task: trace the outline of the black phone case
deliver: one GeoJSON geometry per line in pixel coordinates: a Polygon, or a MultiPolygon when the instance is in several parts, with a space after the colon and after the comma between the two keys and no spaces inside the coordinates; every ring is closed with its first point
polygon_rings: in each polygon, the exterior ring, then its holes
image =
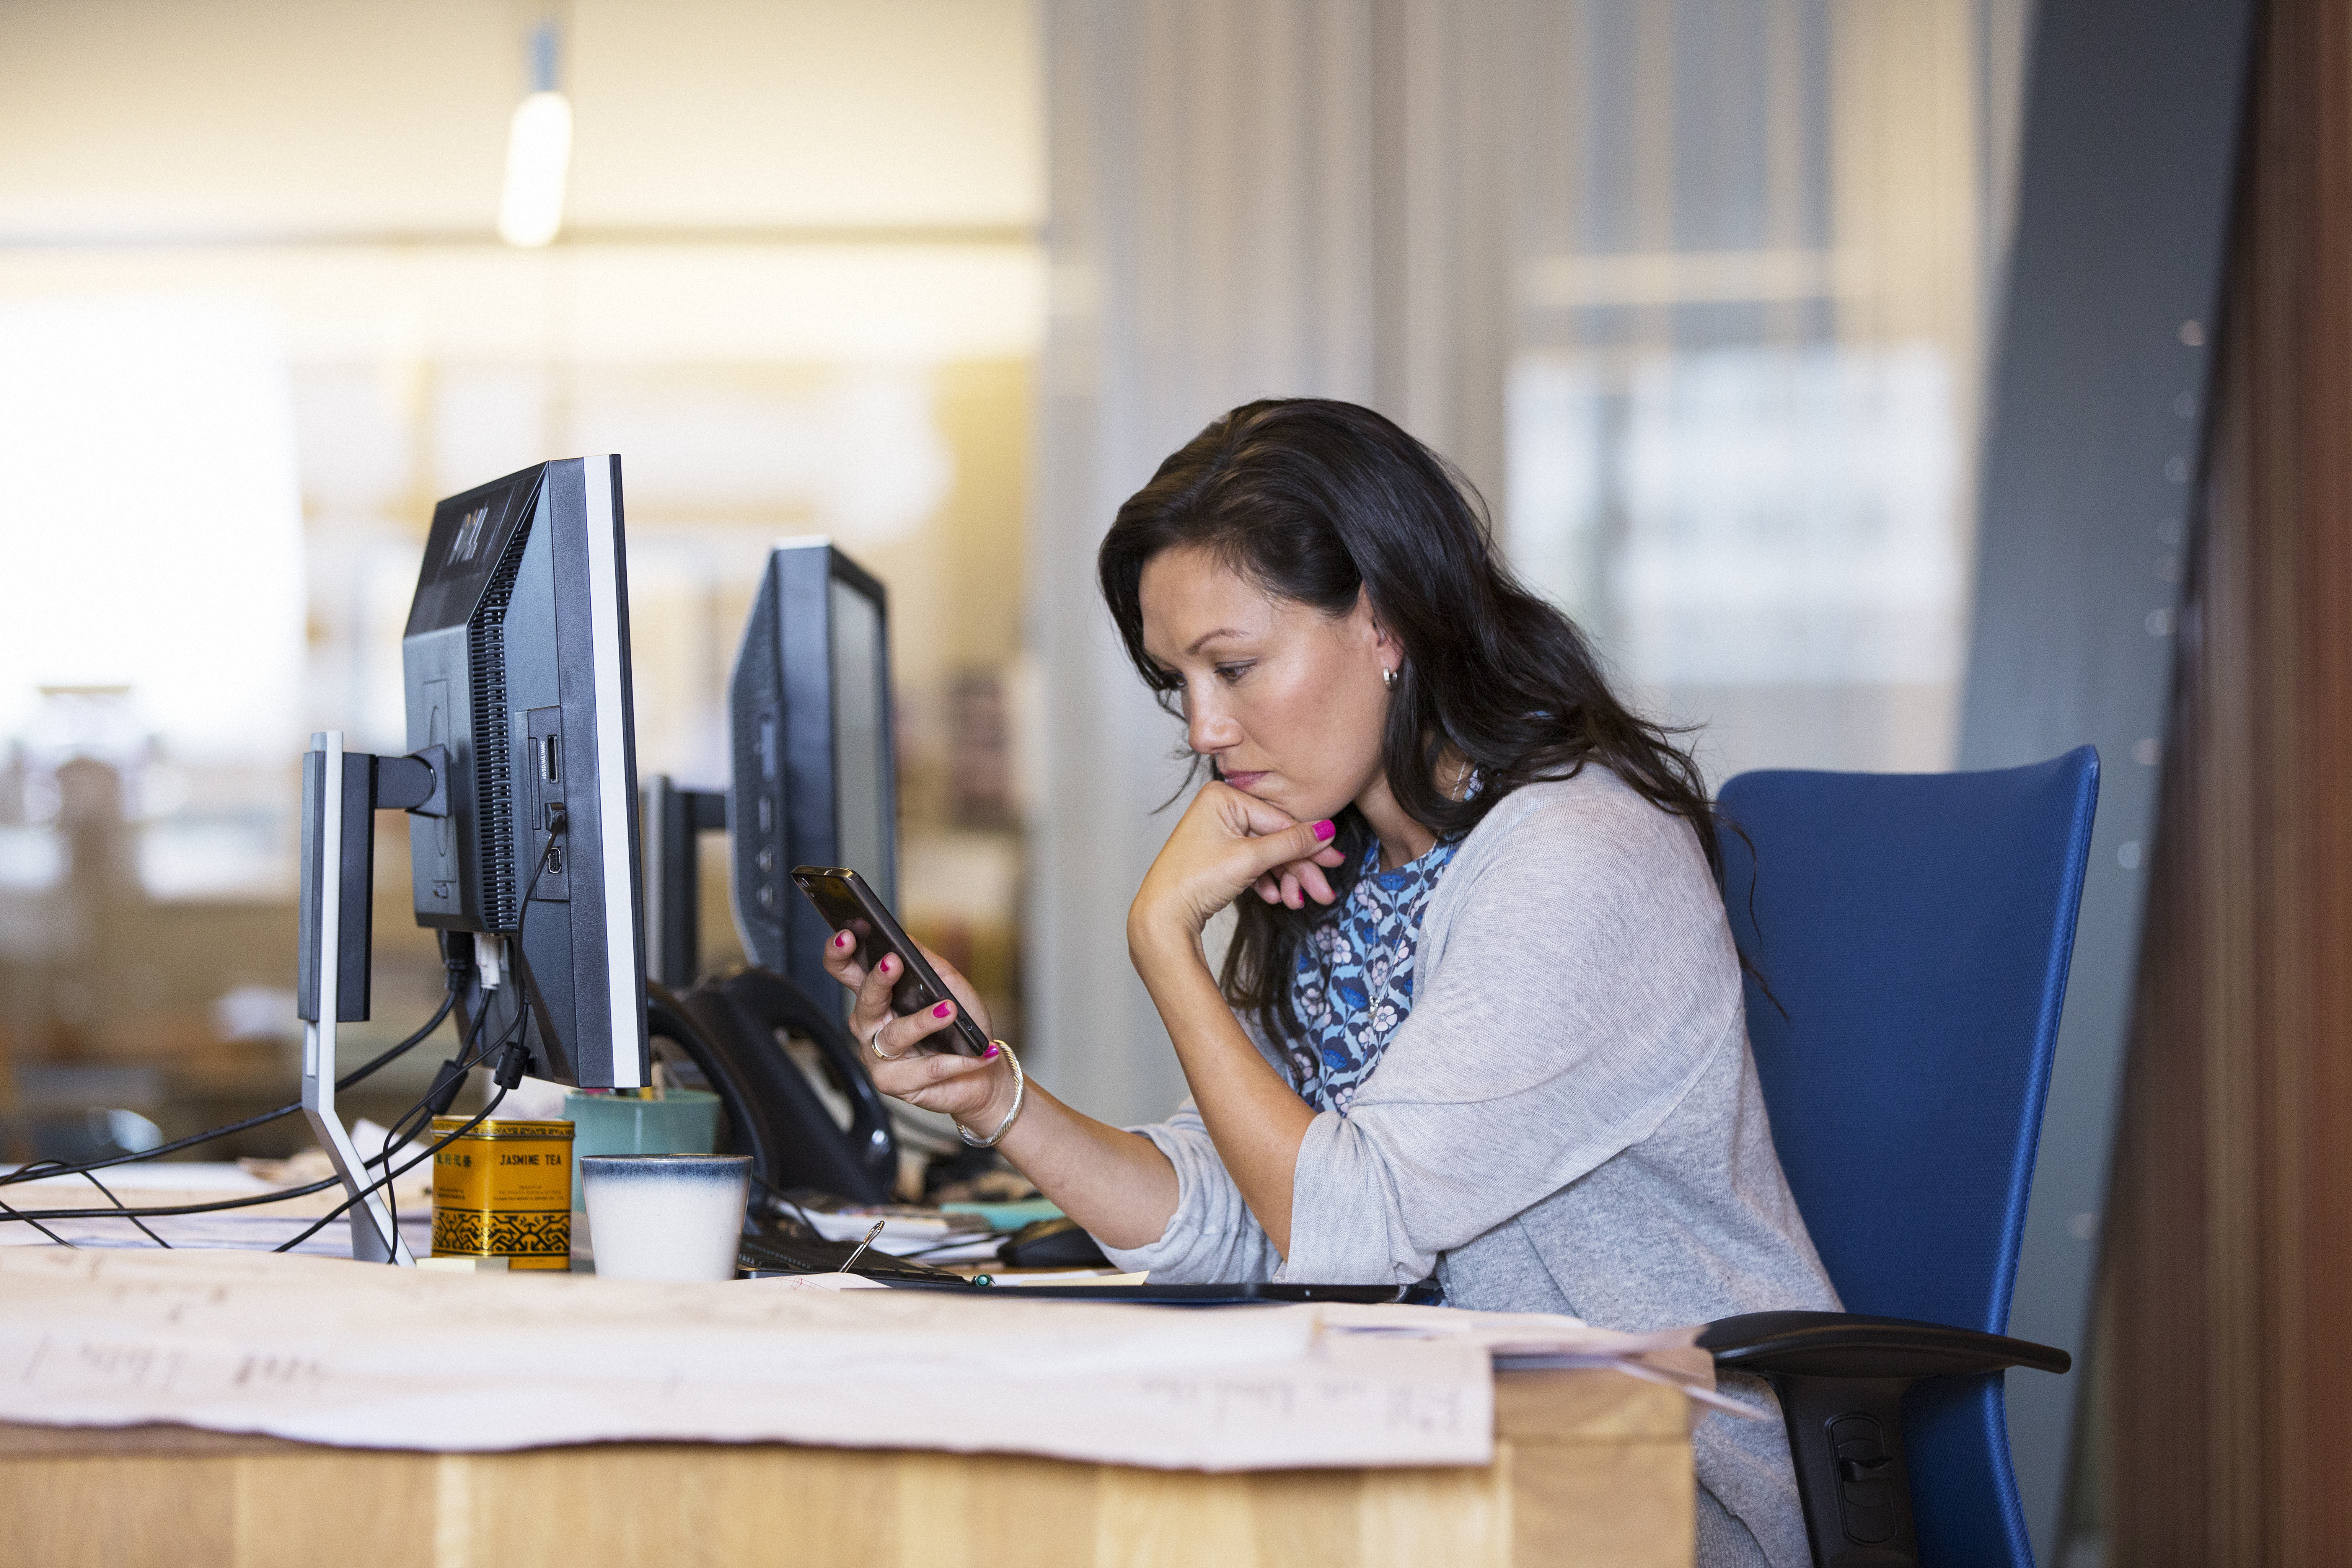
{"type": "MultiPolygon", "coordinates": [[[[955,998],[890,912],[854,868],[801,866],[793,868],[791,877],[835,931],[854,931],[859,939],[859,963],[869,973],[885,953],[896,952],[904,965],[903,978],[893,990],[892,1010],[903,1017],[955,998]],[[845,907],[827,884],[837,884],[847,895],[845,907]],[[867,929],[858,931],[855,922],[862,918],[867,929]]],[[[956,1053],[972,1057],[983,1056],[992,1043],[960,1004],[944,1042],[936,1033],[918,1049],[938,1049],[937,1041],[956,1053]]]]}

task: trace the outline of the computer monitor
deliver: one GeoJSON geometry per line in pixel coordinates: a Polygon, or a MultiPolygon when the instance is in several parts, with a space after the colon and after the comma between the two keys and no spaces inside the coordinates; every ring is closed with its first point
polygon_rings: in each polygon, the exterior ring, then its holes
{"type": "Polygon", "coordinates": [[[403,644],[409,750],[447,750],[446,815],[410,817],[414,906],[420,925],[476,934],[480,957],[472,1005],[489,1008],[487,1039],[525,1008],[521,1037],[535,1075],[585,1087],[639,1088],[651,1081],[620,458],[603,455],[540,464],[438,503],[403,644]]]}
{"type": "Polygon", "coordinates": [[[886,902],[897,907],[897,796],[886,592],[880,584],[824,539],[784,541],[771,552],[729,685],[732,781],[729,808],[736,917],[746,953],[755,964],[792,979],[811,996],[846,1000],[821,963],[829,927],[788,879],[793,865],[854,867],[886,902]]]}

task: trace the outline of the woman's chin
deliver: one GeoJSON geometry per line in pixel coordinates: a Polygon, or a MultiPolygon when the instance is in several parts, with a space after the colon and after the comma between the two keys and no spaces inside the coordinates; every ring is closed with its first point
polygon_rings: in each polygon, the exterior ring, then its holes
{"type": "Polygon", "coordinates": [[[1236,773],[1224,775],[1223,783],[1286,814],[1297,823],[1332,816],[1347,804],[1326,810],[1316,810],[1309,793],[1271,770],[1251,773],[1236,773]]]}
{"type": "Polygon", "coordinates": [[[1278,781],[1270,781],[1248,792],[1255,798],[1288,816],[1295,822],[1303,823],[1321,820],[1335,816],[1347,804],[1343,801],[1339,805],[1326,807],[1319,805],[1316,797],[1308,792],[1294,785],[1286,786],[1278,781]]]}

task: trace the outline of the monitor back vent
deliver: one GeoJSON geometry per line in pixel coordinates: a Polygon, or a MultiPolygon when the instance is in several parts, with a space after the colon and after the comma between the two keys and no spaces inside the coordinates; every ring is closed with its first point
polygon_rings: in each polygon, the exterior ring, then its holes
{"type": "Polygon", "coordinates": [[[530,508],[526,512],[509,543],[469,623],[467,638],[470,678],[484,925],[492,931],[510,931],[519,925],[520,903],[514,841],[512,752],[509,730],[503,624],[513,594],[531,525],[530,508]]]}

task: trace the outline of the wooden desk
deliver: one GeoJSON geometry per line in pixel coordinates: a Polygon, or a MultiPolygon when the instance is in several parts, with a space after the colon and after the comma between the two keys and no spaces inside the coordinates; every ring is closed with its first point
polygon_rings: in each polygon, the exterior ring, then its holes
{"type": "Polygon", "coordinates": [[[1503,1373],[1496,1381],[1497,1458],[1487,1468],[1372,1469],[1206,1475],[1005,1456],[688,1444],[603,1445],[482,1456],[347,1450],[165,1426],[114,1430],[0,1425],[0,1557],[16,1568],[309,1568],[346,1563],[374,1568],[957,1568],[1013,1563],[1042,1568],[1331,1568],[1359,1564],[1386,1568],[1688,1568],[1693,1557],[1693,1477],[1682,1394],[1612,1371],[1503,1373]]]}

